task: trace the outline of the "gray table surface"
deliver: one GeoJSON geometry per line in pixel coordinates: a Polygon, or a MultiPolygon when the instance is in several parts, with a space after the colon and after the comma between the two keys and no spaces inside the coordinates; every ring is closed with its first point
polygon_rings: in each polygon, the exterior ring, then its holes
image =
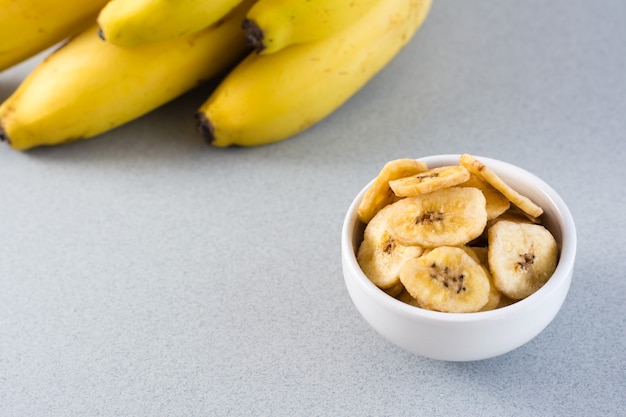
{"type": "MultiPolygon", "coordinates": [[[[196,90],[136,121],[92,140],[24,153],[0,146],[0,416],[541,416],[623,416],[626,405],[625,233],[626,45],[626,1],[501,1],[436,0],[427,22],[401,54],[340,110],[303,134],[276,145],[255,148],[212,149],[196,135],[192,112],[206,97],[209,88],[196,90]],[[480,362],[448,363],[413,356],[391,345],[368,327],[349,300],[340,268],[340,228],[352,196],[390,159],[462,152],[488,156],[516,163],[548,181],[569,204],[578,226],[579,249],[572,286],[565,305],[551,325],[530,343],[506,355],[480,362]]],[[[7,97],[37,58],[0,74],[0,97],[7,97]]]]}

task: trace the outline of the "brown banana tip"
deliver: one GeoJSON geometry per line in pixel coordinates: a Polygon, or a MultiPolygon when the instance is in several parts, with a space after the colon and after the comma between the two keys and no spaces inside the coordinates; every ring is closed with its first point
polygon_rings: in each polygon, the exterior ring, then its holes
{"type": "Polygon", "coordinates": [[[97,33],[99,38],[104,41],[106,41],[106,40],[103,30],[100,28],[99,28],[97,33]]]}
{"type": "Polygon", "coordinates": [[[9,145],[10,143],[10,139],[4,130],[0,127],[0,141],[5,142],[7,142],[9,145]]]}
{"type": "Polygon", "coordinates": [[[248,45],[254,48],[257,52],[261,52],[265,47],[264,42],[264,36],[263,32],[259,26],[252,20],[247,18],[242,21],[242,29],[244,30],[246,37],[246,41],[248,45]]]}
{"type": "Polygon", "coordinates": [[[203,138],[208,142],[206,143],[212,144],[215,140],[214,132],[215,130],[213,125],[209,119],[208,119],[204,113],[200,112],[196,114],[197,123],[197,127],[198,131],[203,138]]]}

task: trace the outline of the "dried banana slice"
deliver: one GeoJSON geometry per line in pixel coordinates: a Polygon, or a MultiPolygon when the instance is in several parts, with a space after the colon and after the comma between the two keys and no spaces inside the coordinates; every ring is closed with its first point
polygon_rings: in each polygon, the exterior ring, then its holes
{"type": "Polygon", "coordinates": [[[458,247],[441,246],[418,258],[408,260],[401,269],[400,280],[407,290],[418,302],[424,308],[445,312],[477,312],[486,305],[489,299],[490,284],[484,268],[471,256],[462,249],[458,247]]]}
{"type": "Polygon", "coordinates": [[[458,185],[464,187],[475,187],[482,191],[486,200],[487,220],[491,220],[496,218],[507,211],[510,207],[510,200],[488,183],[476,175],[475,174],[471,174],[468,180],[458,185]]]}
{"type": "Polygon", "coordinates": [[[499,217],[503,218],[506,216],[517,218],[518,222],[519,221],[531,222],[537,224],[543,223],[539,217],[535,217],[525,212],[519,208],[514,205],[512,205],[510,209],[499,217]]]}
{"type": "Polygon", "coordinates": [[[506,296],[513,299],[521,299],[530,295],[543,286],[555,270],[558,259],[558,247],[556,241],[550,232],[541,225],[530,223],[501,220],[489,228],[488,233],[489,248],[488,253],[489,268],[493,276],[495,285],[506,296]]]}
{"type": "Polygon", "coordinates": [[[391,161],[385,164],[370,187],[366,192],[358,208],[358,216],[362,222],[367,223],[372,219],[377,212],[385,206],[395,201],[395,196],[389,185],[389,181],[400,178],[423,172],[428,170],[427,165],[423,162],[412,159],[403,158],[391,161]]]}
{"type": "Polygon", "coordinates": [[[415,307],[420,307],[419,302],[403,287],[402,291],[398,294],[395,298],[407,304],[411,305],[415,307]]]}
{"type": "Polygon", "coordinates": [[[506,307],[515,303],[520,300],[515,300],[508,297],[503,294],[501,295],[500,301],[497,307],[497,308],[501,308],[506,307]]]}
{"type": "Polygon", "coordinates": [[[383,291],[392,297],[396,297],[400,295],[405,289],[402,283],[398,280],[397,284],[396,284],[391,287],[382,289],[383,291]]]}
{"type": "Polygon", "coordinates": [[[538,206],[527,197],[517,192],[502,180],[495,172],[471,155],[467,154],[462,154],[459,159],[460,164],[468,169],[472,173],[483,179],[499,191],[516,206],[529,215],[534,218],[539,217],[543,212],[542,208],[538,206]]]}
{"type": "Polygon", "coordinates": [[[468,180],[470,176],[469,172],[464,166],[455,165],[453,166],[446,166],[434,168],[420,173],[390,181],[389,186],[397,197],[408,197],[426,193],[460,184],[468,180]]]}
{"type": "Polygon", "coordinates": [[[385,290],[392,296],[396,295],[403,289],[399,280],[400,267],[408,259],[420,256],[424,250],[417,246],[404,246],[391,237],[387,229],[391,206],[386,206],[375,215],[365,228],[363,240],[357,252],[357,260],[364,274],[378,287],[385,290]],[[392,287],[400,285],[398,291],[392,287]]]}
{"type": "Polygon", "coordinates": [[[463,245],[481,235],[487,223],[486,202],[483,194],[479,189],[468,187],[449,187],[429,193],[405,198],[390,205],[388,228],[390,235],[399,242],[407,246],[415,245],[427,248],[432,248],[440,246],[456,246],[463,245]]]}
{"type": "Polygon", "coordinates": [[[503,220],[510,221],[518,223],[533,223],[540,224],[539,220],[534,221],[527,215],[513,206],[513,207],[494,219],[488,220],[485,233],[485,237],[487,235],[488,229],[496,223],[503,220]]]}
{"type": "Polygon", "coordinates": [[[476,246],[468,246],[468,249],[471,249],[471,252],[475,255],[478,262],[482,264],[483,265],[488,267],[488,247],[476,246]]]}
{"type": "Polygon", "coordinates": [[[490,284],[490,289],[487,303],[478,311],[486,311],[493,310],[499,307],[501,303],[502,294],[497,288],[494,283],[493,276],[491,275],[486,267],[484,267],[490,284]]]}
{"type": "Polygon", "coordinates": [[[500,305],[502,294],[496,287],[492,276],[488,268],[488,247],[476,247],[462,246],[461,248],[479,263],[484,270],[489,280],[490,286],[488,301],[479,311],[487,311],[495,309],[500,305]]]}

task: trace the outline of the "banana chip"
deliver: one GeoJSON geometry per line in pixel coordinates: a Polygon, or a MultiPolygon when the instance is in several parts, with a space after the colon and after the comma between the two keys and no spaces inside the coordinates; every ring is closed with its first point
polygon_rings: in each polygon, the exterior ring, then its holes
{"type": "Polygon", "coordinates": [[[481,235],[486,225],[487,219],[485,197],[479,189],[468,187],[451,187],[424,194],[405,198],[391,205],[388,224],[390,235],[400,242],[405,245],[416,245],[428,248],[463,245],[481,235]]]}
{"type": "Polygon", "coordinates": [[[420,307],[419,303],[403,286],[401,291],[395,298],[407,304],[411,305],[415,307],[420,307]]]}
{"type": "Polygon", "coordinates": [[[465,167],[471,172],[487,182],[509,199],[514,204],[530,216],[534,218],[538,218],[543,213],[543,209],[537,205],[525,196],[519,193],[507,184],[492,170],[474,157],[468,154],[462,154],[459,159],[460,164],[465,167]]]}
{"type": "Polygon", "coordinates": [[[427,164],[413,159],[396,159],[385,164],[375,179],[372,185],[366,192],[358,208],[358,215],[361,221],[368,223],[379,210],[395,201],[395,195],[389,186],[389,181],[400,178],[423,172],[428,170],[427,164]]]}
{"type": "Polygon", "coordinates": [[[404,288],[400,285],[399,292],[391,288],[400,284],[399,277],[400,268],[406,259],[420,256],[424,250],[420,247],[416,246],[405,246],[390,236],[387,229],[391,206],[386,206],[374,216],[374,217],[368,224],[364,232],[364,239],[357,252],[357,260],[362,270],[375,285],[382,289],[386,290],[390,289],[390,293],[396,295],[404,288]]]}
{"type": "Polygon", "coordinates": [[[489,266],[494,278],[495,284],[500,291],[510,298],[519,300],[528,296],[544,285],[556,268],[558,257],[558,249],[556,241],[553,236],[544,226],[530,223],[502,220],[494,224],[489,230],[489,247],[488,251],[489,266]]]}
{"type": "Polygon", "coordinates": [[[460,184],[466,181],[470,178],[470,173],[464,166],[445,166],[432,169],[406,177],[389,181],[389,186],[397,197],[408,197],[426,193],[460,184]]]}
{"type": "Polygon", "coordinates": [[[484,180],[474,174],[471,174],[468,180],[460,184],[461,187],[473,187],[481,190],[486,200],[487,219],[491,220],[496,218],[505,212],[510,208],[510,201],[505,196],[484,180]]]}
{"type": "Polygon", "coordinates": [[[490,289],[487,303],[478,311],[486,311],[494,309],[500,305],[502,294],[497,288],[488,267],[488,247],[476,247],[464,246],[460,247],[477,262],[480,264],[489,280],[490,285],[490,289]]]}
{"type": "Polygon", "coordinates": [[[473,257],[469,255],[462,248],[442,246],[434,249],[422,257],[410,260],[405,263],[400,274],[400,279],[407,290],[418,302],[420,306],[438,311],[449,312],[476,312],[485,306],[489,300],[490,284],[484,269],[473,257]]]}
{"type": "Polygon", "coordinates": [[[399,297],[405,290],[403,284],[399,281],[394,285],[392,287],[381,289],[386,293],[391,296],[395,298],[399,297]]]}

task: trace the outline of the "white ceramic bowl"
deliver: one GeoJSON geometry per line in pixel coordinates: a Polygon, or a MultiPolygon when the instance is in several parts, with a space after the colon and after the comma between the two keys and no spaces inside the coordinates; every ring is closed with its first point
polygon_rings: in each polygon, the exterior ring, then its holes
{"type": "MultiPolygon", "coordinates": [[[[509,306],[489,311],[473,313],[448,313],[431,311],[415,307],[395,299],[378,288],[364,275],[357,262],[355,254],[362,237],[364,226],[357,217],[357,208],[365,192],[371,183],[364,187],[351,204],[345,218],[342,231],[342,267],[346,286],[353,302],[364,319],[382,336],[405,350],[421,356],[448,361],[470,361],[491,358],[511,351],[527,343],[547,327],[562,307],[571,283],[577,243],[575,226],[571,213],[562,198],[545,182],[527,171],[508,163],[480,156],[475,156],[497,173],[502,179],[519,192],[527,196],[544,209],[543,224],[554,234],[560,249],[560,257],[556,270],[547,283],[532,295],[509,306]]],[[[420,159],[432,167],[457,164],[459,155],[436,155],[420,159]]]]}

